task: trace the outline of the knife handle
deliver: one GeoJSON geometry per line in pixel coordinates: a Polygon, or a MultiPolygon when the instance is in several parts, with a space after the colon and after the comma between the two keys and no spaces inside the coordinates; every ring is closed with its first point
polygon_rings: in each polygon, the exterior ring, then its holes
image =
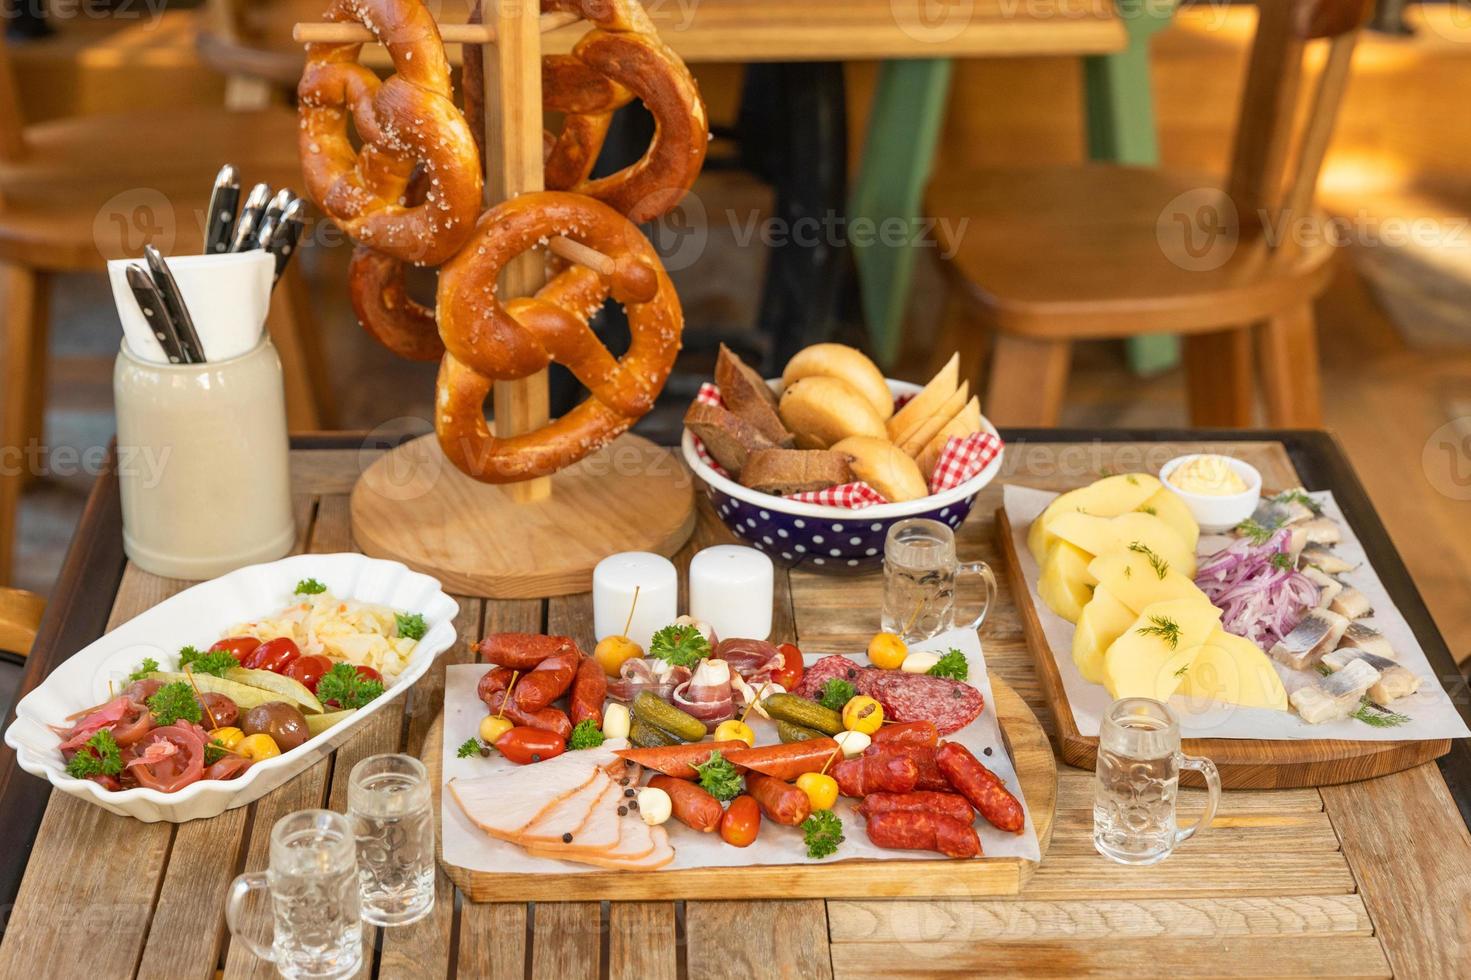
{"type": "Polygon", "coordinates": [[[233,165],[225,164],[219,172],[212,189],[207,217],[204,250],[205,254],[216,254],[229,251],[232,239],[231,233],[235,220],[240,193],[238,173],[233,165]]]}
{"type": "Polygon", "coordinates": [[[142,315],[159,343],[170,363],[186,363],[178,338],[155,283],[141,264],[133,263],[126,268],[126,277],[142,315]]]}
{"type": "Polygon", "coordinates": [[[164,307],[173,323],[186,363],[204,363],[205,359],[202,344],[175,278],[157,248],[148,244],[145,248],[145,255],[152,278],[162,299],[164,307]]]}

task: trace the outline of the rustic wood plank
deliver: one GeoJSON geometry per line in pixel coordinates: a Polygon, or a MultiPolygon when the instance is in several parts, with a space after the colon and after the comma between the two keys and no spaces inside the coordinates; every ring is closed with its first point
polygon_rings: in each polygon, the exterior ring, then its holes
{"type": "Polygon", "coordinates": [[[818,900],[799,901],[729,902],[688,902],[686,908],[687,974],[690,979],[759,976],[821,980],[835,976],[834,965],[829,953],[826,904],[818,900]]]}
{"type": "Polygon", "coordinates": [[[1329,973],[1337,977],[1387,977],[1391,975],[1383,950],[1373,937],[1307,937],[1291,936],[1199,940],[1183,943],[1169,936],[1156,939],[1059,942],[910,943],[885,946],[866,944],[835,944],[832,948],[834,975],[841,978],[876,977],[1013,976],[1073,978],[1128,975],[1188,977],[1316,977],[1329,973]]]}
{"type": "MultiPolygon", "coordinates": [[[[1318,789],[1299,788],[1279,790],[1230,790],[1222,794],[1218,817],[1255,814],[1311,813],[1323,811],[1323,800],[1318,789]]],[[[1093,772],[1059,766],[1058,811],[1092,809],[1095,780],[1093,772]]],[[[1204,801],[1205,790],[1182,787],[1177,804],[1184,813],[1198,812],[1204,801]]]]}
{"type": "Polygon", "coordinates": [[[523,903],[491,903],[479,904],[466,901],[460,909],[459,945],[457,951],[457,971],[460,976],[480,978],[487,980],[523,980],[528,967],[527,955],[528,906],[523,903]]]}
{"type": "MultiPolygon", "coordinates": [[[[449,976],[453,953],[451,948],[455,913],[455,890],[442,866],[436,862],[436,903],[430,914],[416,923],[384,931],[379,961],[379,977],[416,976],[449,976]]],[[[407,720],[403,751],[421,758],[426,748],[425,738],[434,719],[442,709],[446,666],[451,663],[471,663],[476,659],[475,646],[480,638],[484,604],[482,600],[460,597],[460,612],[455,619],[458,641],[443,654],[405,698],[407,720]]]]}
{"type": "Polygon", "coordinates": [[[674,980],[678,975],[677,924],[676,905],[670,902],[612,902],[609,909],[608,934],[608,975],[611,980],[674,980]]]}
{"type": "Polygon", "coordinates": [[[532,905],[533,926],[530,980],[565,980],[569,977],[593,977],[599,975],[600,968],[602,927],[600,905],[596,902],[561,903],[553,902],[532,905]]]}
{"type": "Polygon", "coordinates": [[[1471,906],[1471,837],[1436,766],[1427,765],[1351,786],[1325,787],[1322,791],[1329,815],[1340,834],[1344,851],[1395,973],[1404,977],[1465,975],[1471,960],[1471,936],[1466,929],[1466,912],[1471,906]]]}
{"type": "Polygon", "coordinates": [[[1034,899],[1143,898],[1237,896],[1270,896],[1290,892],[1294,894],[1348,894],[1355,891],[1355,882],[1343,855],[1335,852],[1279,853],[1252,851],[1248,861],[1239,853],[1212,853],[1190,842],[1181,847],[1166,861],[1150,867],[1120,867],[1093,854],[1069,853],[1048,856],[1029,881],[1023,897],[1034,899]]]}
{"type": "MultiPolygon", "coordinates": [[[[82,800],[53,790],[0,950],[0,976],[67,975],[95,978],[131,977],[139,961],[174,836],[174,824],[145,823],[111,813],[82,800]],[[88,923],[105,922],[107,942],[76,942],[77,926],[87,935],[88,923]],[[107,855],[107,874],[90,874],[80,871],[95,865],[99,855],[107,855]]],[[[109,631],[192,584],[160,578],[130,566],[125,570],[107,627],[109,631]]]]}
{"type": "MultiPolygon", "coordinates": [[[[1190,844],[1209,852],[1238,855],[1244,852],[1268,851],[1277,852],[1325,851],[1334,852],[1340,849],[1338,836],[1326,813],[1268,814],[1217,816],[1207,831],[1193,838],[1190,844]]],[[[1047,852],[1047,858],[1063,854],[1094,854],[1092,809],[1059,812],[1054,819],[1052,843],[1047,852]]],[[[1189,824],[1200,810],[1186,805],[1180,809],[1180,823],[1189,824]]]]}
{"type": "Polygon", "coordinates": [[[1152,937],[1184,938],[1279,935],[1311,936],[1328,935],[1372,936],[1370,916],[1359,895],[1292,895],[1255,898],[1210,898],[1175,900],[1101,901],[944,901],[829,902],[828,913],[832,943],[959,942],[999,942],[1085,940],[1122,940],[1152,937]]]}

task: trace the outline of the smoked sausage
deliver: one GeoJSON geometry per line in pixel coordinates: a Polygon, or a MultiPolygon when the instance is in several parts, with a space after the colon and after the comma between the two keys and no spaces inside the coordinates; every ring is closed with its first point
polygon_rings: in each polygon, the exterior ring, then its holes
{"type": "Polygon", "coordinates": [[[550,656],[569,650],[576,650],[577,646],[571,637],[509,632],[492,634],[483,639],[479,648],[482,658],[489,663],[522,671],[530,671],[550,656]]]}
{"type": "Polygon", "coordinates": [[[578,669],[582,654],[574,647],[546,658],[519,680],[513,693],[513,698],[523,710],[534,712],[546,707],[568,690],[578,669]]]}
{"type": "Polygon", "coordinates": [[[602,711],[607,689],[607,677],[599,664],[591,657],[582,657],[573,681],[570,698],[570,720],[574,726],[585,720],[592,720],[597,727],[602,727],[602,711]]]}
{"type": "Polygon", "coordinates": [[[971,825],[936,813],[894,810],[874,814],[867,819],[867,833],[872,843],[883,848],[937,851],[951,858],[972,858],[982,853],[979,838],[971,825]]]}
{"type": "Polygon", "coordinates": [[[838,743],[832,738],[820,737],[796,742],[750,748],[742,748],[725,753],[726,759],[735,765],[785,781],[792,780],[805,773],[820,772],[839,751],[838,743]]]}
{"type": "Polygon", "coordinates": [[[505,691],[509,687],[517,672],[513,668],[503,667],[494,667],[483,676],[477,685],[477,696],[488,705],[491,699],[496,693],[505,691]]]}
{"type": "Polygon", "coordinates": [[[895,811],[936,813],[969,825],[974,819],[974,810],[964,796],[951,792],[916,791],[902,794],[882,793],[868,794],[857,808],[857,812],[866,817],[881,813],[895,811]]]}
{"type": "Polygon", "coordinates": [[[811,801],[803,790],[774,777],[752,772],[746,776],[747,791],[754,797],[766,817],[776,823],[789,826],[801,824],[811,813],[811,801]]]}
{"type": "Polygon", "coordinates": [[[721,823],[725,811],[716,798],[697,784],[663,775],[652,777],[647,785],[663,790],[670,798],[672,815],[693,829],[702,832],[713,832],[721,823]]]}
{"type": "Polygon", "coordinates": [[[841,761],[831,768],[830,773],[838,784],[840,793],[845,796],[862,797],[875,792],[906,793],[915,789],[919,776],[918,766],[912,759],[885,753],[879,753],[841,761]]]}
{"type": "Polygon", "coordinates": [[[902,744],[871,745],[863,754],[868,755],[885,755],[901,758],[908,758],[915,762],[919,773],[915,786],[915,790],[946,792],[952,791],[952,787],[937,765],[934,747],[920,744],[902,744]]]}
{"type": "Polygon", "coordinates": [[[872,736],[872,746],[884,746],[915,745],[933,747],[937,744],[939,733],[933,722],[925,720],[883,725],[872,736]]]}
{"type": "Polygon", "coordinates": [[[565,740],[570,738],[573,727],[566,713],[556,708],[548,707],[535,712],[528,712],[520,708],[514,697],[506,704],[504,690],[492,694],[486,704],[491,714],[502,714],[517,725],[535,728],[556,733],[565,740]]]}
{"type": "Polygon", "coordinates": [[[1021,804],[1005,787],[1001,780],[987,768],[965,747],[953,742],[941,743],[936,753],[936,761],[941,771],[956,790],[963,794],[989,823],[1003,831],[1023,833],[1026,817],[1021,804]]]}

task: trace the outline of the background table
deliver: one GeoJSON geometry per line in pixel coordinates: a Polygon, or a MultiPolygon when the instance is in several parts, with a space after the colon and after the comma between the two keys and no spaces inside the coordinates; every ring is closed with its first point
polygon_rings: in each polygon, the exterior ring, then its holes
{"type": "MultiPolygon", "coordinates": [[[[1465,746],[1444,760],[1371,782],[1312,790],[1226,792],[1214,826],[1156,868],[1122,868],[1099,857],[1090,845],[1092,774],[1062,767],[1052,848],[1019,899],[906,901],[733,901],[476,905],[458,900],[441,871],[437,909],[426,921],[372,936],[371,964],[378,976],[573,977],[855,976],[1168,974],[1254,976],[1447,976],[1466,973],[1471,957],[1464,917],[1471,901],[1471,841],[1446,778],[1463,788],[1465,746]]],[[[234,874],[264,867],[270,826],[283,814],[315,805],[344,810],[347,772],[360,757],[389,750],[419,751],[441,701],[443,672],[436,670],[323,763],[249,807],[179,826],[137,823],[58,793],[15,768],[8,748],[0,758],[0,815],[13,843],[26,838],[38,807],[45,808],[0,953],[0,976],[191,977],[269,975],[269,968],[227,940],[221,921],[224,892],[234,874]]],[[[30,663],[27,686],[110,624],[121,623],[187,585],[147,575],[121,561],[115,478],[105,474],[93,495],[30,663]]],[[[1077,485],[1104,469],[1154,467],[1202,434],[1153,434],[1170,444],[1091,443],[1092,433],[1012,433],[1004,475],[983,493],[959,537],[963,557],[997,561],[990,520],[1005,480],[1040,486],[1077,485]]],[[[1310,489],[1331,484],[1390,588],[1439,669],[1450,661],[1412,587],[1334,444],[1325,435],[1231,435],[1233,446],[1275,485],[1290,481],[1293,464],[1310,489]]],[[[877,625],[879,579],[835,579],[796,573],[778,576],[776,634],[816,651],[860,649],[877,625]]],[[[301,551],[333,552],[351,548],[346,494],[373,450],[359,451],[356,439],[302,439],[292,462],[301,551]]],[[[458,643],[443,662],[469,662],[475,639],[492,630],[566,631],[590,644],[591,599],[582,595],[544,601],[462,601],[458,643]]],[[[1002,592],[982,635],[988,661],[1050,725],[1004,576],[1002,592]]],[[[729,539],[705,508],[691,549],[729,539]]],[[[1200,807],[1200,791],[1183,790],[1185,820],[1200,807]]]]}

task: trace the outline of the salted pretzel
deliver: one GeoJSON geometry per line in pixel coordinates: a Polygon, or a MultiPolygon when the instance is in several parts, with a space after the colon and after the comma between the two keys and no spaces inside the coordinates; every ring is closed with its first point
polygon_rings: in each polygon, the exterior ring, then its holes
{"type": "Polygon", "coordinates": [[[522,195],[485,212],[463,250],[441,269],[438,294],[439,326],[447,351],[441,363],[436,392],[436,429],[443,451],[464,473],[488,483],[512,482],[552,474],[605,445],[651,409],[678,355],[683,319],[677,295],[652,246],[631,222],[608,206],[582,195],[548,191],[522,195]],[[498,438],[487,423],[483,405],[494,381],[524,379],[554,361],[566,366],[589,391],[590,396],[570,412],[534,432],[498,438]],[[500,273],[509,261],[555,235],[564,235],[612,258],[615,268],[607,278],[584,266],[569,266],[533,296],[502,303],[495,293],[500,273]],[[609,353],[587,324],[610,294],[627,308],[632,343],[621,360],[609,353]]]}
{"type": "Polygon", "coordinates": [[[400,260],[427,265],[438,265],[459,250],[480,212],[483,181],[479,156],[467,122],[453,103],[446,56],[435,19],[420,0],[334,0],[324,15],[327,21],[357,21],[369,28],[388,49],[396,72],[385,81],[357,62],[362,43],[314,43],[307,45],[307,61],[298,90],[301,124],[299,143],[307,192],[354,240],[400,260]],[[410,205],[404,197],[416,166],[425,172],[430,183],[422,204],[410,205]],[[354,150],[347,130],[349,116],[363,145],[354,150]]]}

